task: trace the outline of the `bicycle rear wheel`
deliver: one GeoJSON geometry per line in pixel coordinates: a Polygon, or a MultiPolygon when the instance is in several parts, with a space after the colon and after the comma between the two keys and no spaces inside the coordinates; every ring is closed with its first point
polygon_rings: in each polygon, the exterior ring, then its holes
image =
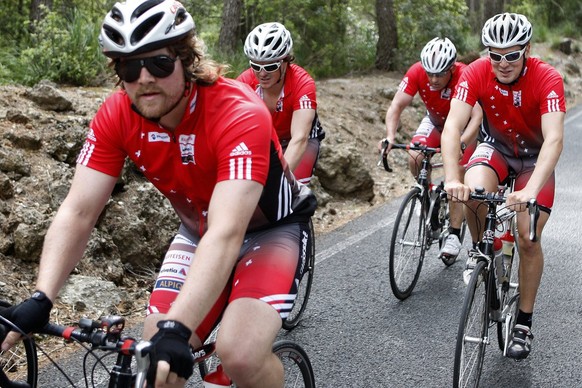
{"type": "MultiPolygon", "coordinates": [[[[0,387],[21,387],[36,388],[38,375],[38,362],[36,350],[36,346],[32,338],[25,338],[6,351],[0,351],[0,387]]],[[[0,311],[11,306],[4,301],[0,301],[0,311]]],[[[4,338],[3,330],[6,328],[6,335],[9,329],[4,326],[0,327],[0,339],[4,338]]]]}
{"type": "Polygon", "coordinates": [[[315,237],[313,225],[310,218],[309,224],[309,228],[311,239],[311,245],[309,250],[304,272],[298,286],[298,291],[292,308],[287,318],[283,321],[282,326],[285,330],[291,330],[297,326],[306,308],[309,298],[313,281],[315,261],[315,237]]]}
{"type": "Polygon", "coordinates": [[[426,246],[426,233],[425,212],[420,188],[415,187],[406,195],[400,207],[395,221],[390,245],[389,262],[389,275],[391,288],[394,294],[398,299],[403,300],[409,297],[417,282],[423,262],[426,246]]]}
{"type": "Polygon", "coordinates": [[[482,369],[485,350],[488,340],[489,314],[487,295],[488,272],[485,261],[479,261],[474,269],[465,293],[460,321],[457,336],[454,365],[453,382],[453,387],[478,387],[482,369]]]}
{"type": "Polygon", "coordinates": [[[315,388],[315,381],[312,366],[305,350],[300,346],[292,341],[284,340],[276,341],[273,347],[273,352],[280,358],[284,368],[285,378],[285,387],[294,387],[315,388]]]}

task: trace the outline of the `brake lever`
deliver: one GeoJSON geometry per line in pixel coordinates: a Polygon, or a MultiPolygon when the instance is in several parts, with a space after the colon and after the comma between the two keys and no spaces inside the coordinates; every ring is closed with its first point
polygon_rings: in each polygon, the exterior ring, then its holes
{"type": "Polygon", "coordinates": [[[529,232],[529,237],[530,241],[535,242],[539,239],[537,239],[536,228],[537,222],[539,218],[539,208],[536,199],[529,199],[527,206],[529,210],[530,219],[529,232]]]}
{"type": "Polygon", "coordinates": [[[382,142],[382,146],[380,154],[380,158],[377,164],[377,166],[381,166],[382,165],[387,172],[393,172],[392,168],[389,166],[387,158],[386,150],[388,147],[389,143],[387,139],[383,139],[382,142]]]}
{"type": "Polygon", "coordinates": [[[136,360],[137,371],[135,383],[134,388],[143,388],[146,380],[148,371],[150,364],[150,358],[149,351],[150,353],[151,342],[147,341],[140,341],[136,346],[134,356],[136,360]]]}

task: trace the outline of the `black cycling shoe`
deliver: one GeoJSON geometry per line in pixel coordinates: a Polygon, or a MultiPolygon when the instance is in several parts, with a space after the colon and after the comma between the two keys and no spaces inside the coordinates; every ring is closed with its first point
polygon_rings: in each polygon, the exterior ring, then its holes
{"type": "Polygon", "coordinates": [[[513,330],[513,337],[508,347],[507,352],[507,356],[516,360],[521,360],[527,358],[531,350],[531,345],[534,337],[529,327],[523,325],[517,324],[513,330]]]}

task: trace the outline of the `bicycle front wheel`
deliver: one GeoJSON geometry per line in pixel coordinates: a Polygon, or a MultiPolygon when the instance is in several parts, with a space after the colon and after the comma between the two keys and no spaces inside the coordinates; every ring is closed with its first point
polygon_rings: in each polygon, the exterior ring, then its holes
{"type": "Polygon", "coordinates": [[[311,238],[311,242],[305,267],[303,274],[298,286],[298,291],[292,308],[287,318],[283,321],[282,326],[285,330],[291,330],[296,327],[302,316],[306,308],[310,294],[313,281],[315,261],[315,237],[313,225],[310,218],[309,225],[309,231],[311,238]]]}
{"type": "Polygon", "coordinates": [[[315,388],[315,381],[312,366],[305,350],[300,346],[292,341],[284,340],[279,340],[273,346],[273,351],[280,359],[284,367],[285,379],[284,387],[311,388],[315,388]]]}
{"type": "Polygon", "coordinates": [[[511,338],[511,333],[515,325],[519,308],[518,272],[519,266],[519,256],[515,250],[512,261],[511,267],[509,284],[507,290],[502,290],[501,295],[501,302],[503,307],[502,314],[502,320],[497,323],[498,344],[505,357],[507,347],[511,338]]]}
{"type": "Polygon", "coordinates": [[[403,300],[409,297],[417,282],[423,262],[426,247],[425,243],[426,237],[425,211],[423,207],[423,200],[420,188],[414,187],[405,197],[399,210],[395,221],[390,245],[389,262],[389,273],[390,283],[393,293],[398,299],[403,300]]]}
{"type": "MultiPolygon", "coordinates": [[[[13,386],[18,387],[33,388],[37,388],[38,370],[38,362],[35,341],[31,338],[27,337],[18,342],[10,349],[6,351],[0,351],[0,387],[8,387],[13,386]]],[[[0,310],[11,306],[6,302],[0,300],[0,310]]],[[[3,340],[3,335],[0,336],[3,340]]]]}
{"type": "Polygon", "coordinates": [[[454,365],[453,384],[454,388],[467,387],[477,387],[480,379],[483,363],[485,348],[488,342],[488,337],[489,317],[487,296],[488,273],[485,261],[479,261],[475,267],[466,290],[463,305],[457,336],[454,365]]]}

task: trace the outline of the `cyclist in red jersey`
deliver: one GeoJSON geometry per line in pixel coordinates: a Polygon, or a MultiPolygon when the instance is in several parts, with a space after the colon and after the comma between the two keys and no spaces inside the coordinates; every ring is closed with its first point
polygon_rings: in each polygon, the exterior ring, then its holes
{"type": "MultiPolygon", "coordinates": [[[[10,318],[26,332],[38,330],[47,322],[52,304],[68,275],[81,258],[91,232],[106,204],[121,172],[126,158],[131,159],[148,180],[168,199],[181,221],[177,235],[169,247],[149,302],[143,337],[151,339],[155,357],[152,364],[156,386],[182,386],[193,371],[192,357],[188,344],[199,346],[219,319],[222,324],[216,345],[226,372],[240,386],[283,386],[283,365],[272,352],[272,345],[284,319],[290,311],[296,292],[296,280],[301,274],[310,244],[309,219],[316,207],[315,198],[309,189],[295,180],[286,163],[268,110],[255,93],[241,83],[222,77],[224,67],[205,58],[191,15],[175,0],[143,0],[115,4],[104,20],[99,40],[123,87],[105,101],[92,120],[85,144],[79,156],[71,188],[47,232],[34,295],[9,311],[10,318]]],[[[1,346],[5,350],[18,339],[14,331],[1,346]]]]}
{"type": "Polygon", "coordinates": [[[309,184],[318,159],[321,141],[326,137],[317,113],[316,86],[314,81],[304,68],[292,63],[295,57],[291,54],[293,42],[289,31],[280,23],[272,22],[259,25],[250,32],[245,40],[244,51],[249,60],[250,68],[239,75],[238,80],[252,87],[265,103],[269,109],[287,161],[296,178],[302,183],[309,184]]]}
{"type": "MultiPolygon", "coordinates": [[[[420,56],[421,60],[412,65],[403,78],[386,114],[386,128],[387,138],[390,144],[394,143],[402,111],[412,103],[415,94],[419,94],[427,109],[427,113],[411,140],[411,144],[416,143],[430,147],[440,147],[441,134],[445,120],[448,116],[453,89],[466,65],[456,61],[457,53],[454,44],[447,38],[435,37],[424,46],[420,56]]],[[[451,226],[448,235],[441,249],[441,255],[457,257],[461,249],[460,230],[463,220],[462,204],[450,203],[451,226]]],[[[476,140],[482,118],[482,112],[478,104],[471,112],[471,118],[464,131],[460,140],[461,148],[459,164],[464,165],[476,144],[476,140]]],[[[416,151],[410,151],[409,166],[411,172],[416,180],[422,155],[416,151]]],[[[391,151],[389,146],[387,152],[391,151]]]]}
{"type": "MultiPolygon", "coordinates": [[[[488,57],[473,62],[464,72],[457,86],[445,126],[442,143],[446,180],[445,189],[453,199],[468,200],[470,191],[479,185],[489,191],[495,191],[506,179],[511,169],[517,174],[515,190],[507,196],[507,205],[513,205],[517,213],[519,255],[520,259],[519,280],[520,299],[518,315],[512,341],[509,346],[508,355],[516,359],[524,359],[530,354],[533,337],[531,330],[533,309],[543,270],[544,259],[541,244],[542,231],[549,217],[553,203],[555,182],[554,171],[563,147],[563,129],[566,108],[565,104],[563,80],[554,68],[538,59],[530,57],[532,26],[525,16],[513,13],[503,13],[493,17],[486,22],[482,31],[482,41],[488,50],[488,57]],[[469,117],[472,106],[477,102],[483,105],[485,140],[479,145],[469,161],[463,184],[453,156],[459,152],[459,138],[461,131],[469,117]],[[537,225],[537,234],[541,238],[535,243],[528,239],[529,218],[524,203],[535,197],[542,210],[537,225]]],[[[472,211],[467,211],[467,218],[474,243],[480,234],[472,211]]],[[[465,273],[469,273],[475,264],[470,256],[465,273]]]]}

